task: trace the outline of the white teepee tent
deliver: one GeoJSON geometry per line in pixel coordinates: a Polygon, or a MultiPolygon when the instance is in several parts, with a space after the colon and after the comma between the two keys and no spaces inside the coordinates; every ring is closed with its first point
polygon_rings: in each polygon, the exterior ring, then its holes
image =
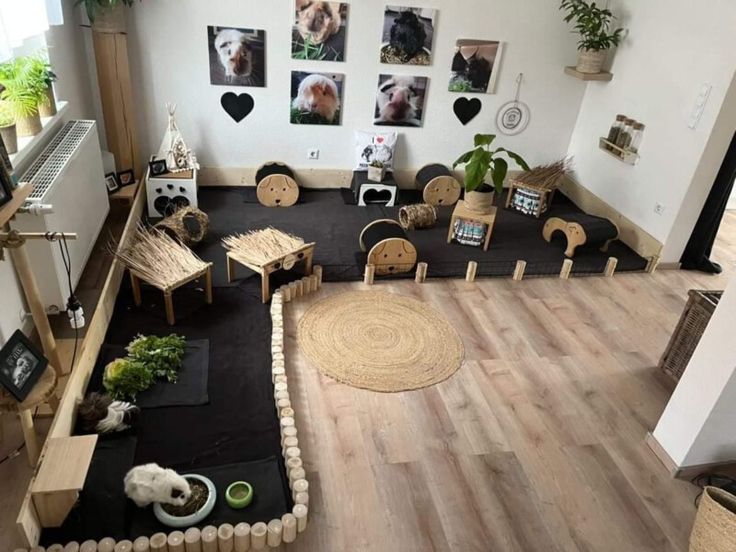
{"type": "Polygon", "coordinates": [[[179,129],[175,119],[176,105],[168,102],[166,106],[168,114],[168,123],[166,131],[158,153],[157,158],[166,160],[168,170],[173,173],[185,171],[186,170],[199,169],[195,154],[187,146],[179,129]]]}

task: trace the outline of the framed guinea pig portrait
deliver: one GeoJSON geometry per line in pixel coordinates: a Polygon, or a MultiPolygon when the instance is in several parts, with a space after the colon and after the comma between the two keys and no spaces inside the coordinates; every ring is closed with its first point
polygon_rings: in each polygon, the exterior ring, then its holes
{"type": "Polygon", "coordinates": [[[407,65],[420,65],[427,66],[431,64],[433,38],[437,11],[433,9],[395,6],[390,5],[385,8],[383,23],[382,43],[380,53],[380,63],[407,65]]]}
{"type": "Polygon", "coordinates": [[[468,40],[458,40],[452,61],[449,92],[474,93],[494,93],[503,44],[498,41],[468,40]]]}
{"type": "Polygon", "coordinates": [[[291,50],[293,59],[302,60],[327,61],[345,61],[346,32],[348,15],[348,4],[344,3],[307,0],[295,0],[295,18],[292,30],[292,39],[291,50]]]}
{"type": "Polygon", "coordinates": [[[401,75],[391,75],[381,74],[379,78],[374,116],[374,125],[414,127],[421,127],[423,118],[425,97],[428,85],[428,77],[401,75]]]}
{"type": "Polygon", "coordinates": [[[19,401],[23,401],[28,395],[46,368],[48,361],[36,347],[20,330],[16,330],[0,351],[0,383],[19,401]]]}
{"type": "Polygon", "coordinates": [[[340,125],[344,75],[331,73],[321,73],[292,71],[291,83],[291,102],[290,123],[297,124],[340,125]]]}
{"type": "Polygon", "coordinates": [[[208,36],[210,75],[210,83],[216,85],[265,87],[265,58],[266,40],[265,31],[241,28],[213,26],[208,26],[208,36]]]}

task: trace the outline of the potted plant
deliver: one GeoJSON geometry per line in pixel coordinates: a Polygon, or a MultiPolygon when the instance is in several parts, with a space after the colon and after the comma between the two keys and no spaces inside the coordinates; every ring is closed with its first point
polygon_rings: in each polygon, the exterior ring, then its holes
{"type": "Polygon", "coordinates": [[[460,165],[465,165],[465,193],[464,198],[468,208],[477,212],[488,213],[493,203],[494,189],[497,194],[502,194],[504,181],[508,171],[508,162],[499,155],[505,154],[519,166],[526,171],[530,170],[527,164],[520,155],[500,147],[492,150],[491,146],[497,135],[487,134],[477,134],[474,138],[474,148],[460,156],[453,165],[453,169],[460,165]],[[492,185],[486,181],[489,174],[492,185]]]}
{"type": "Polygon", "coordinates": [[[560,8],[566,12],[565,22],[569,23],[575,21],[574,29],[580,36],[578,47],[580,53],[576,70],[582,73],[600,73],[608,51],[612,46],[617,46],[623,38],[624,29],[619,28],[609,33],[614,16],[611,11],[601,7],[594,2],[589,2],[585,0],[562,0],[560,8]]]}
{"type": "Polygon", "coordinates": [[[42,128],[38,106],[48,99],[46,95],[47,85],[42,76],[33,70],[33,66],[29,57],[19,57],[0,65],[0,84],[3,88],[0,98],[8,102],[16,122],[17,135],[23,137],[38,134],[42,128]]]}
{"type": "Polygon", "coordinates": [[[83,5],[93,29],[98,32],[109,33],[119,33],[125,31],[125,15],[122,9],[124,5],[130,7],[134,5],[134,0],[76,0],[77,5],[83,5]]]}
{"type": "Polygon", "coordinates": [[[57,78],[56,74],[52,71],[51,66],[45,52],[40,52],[29,58],[29,70],[33,75],[35,80],[44,82],[45,88],[45,100],[39,104],[39,114],[41,118],[52,117],[57,113],[56,103],[54,94],[53,85],[57,78]]]}
{"type": "Polygon", "coordinates": [[[0,101],[0,136],[8,154],[18,153],[18,146],[15,119],[13,115],[12,110],[8,102],[0,101]]]}
{"type": "Polygon", "coordinates": [[[170,527],[181,528],[190,527],[199,523],[211,513],[215,505],[217,493],[214,484],[209,478],[196,474],[183,474],[190,486],[191,494],[188,500],[184,505],[180,506],[155,502],[153,506],[154,515],[161,523],[170,527]]]}
{"type": "Polygon", "coordinates": [[[368,167],[368,172],[367,176],[368,180],[375,182],[382,182],[385,176],[385,166],[383,162],[377,160],[373,160],[368,167]]]}

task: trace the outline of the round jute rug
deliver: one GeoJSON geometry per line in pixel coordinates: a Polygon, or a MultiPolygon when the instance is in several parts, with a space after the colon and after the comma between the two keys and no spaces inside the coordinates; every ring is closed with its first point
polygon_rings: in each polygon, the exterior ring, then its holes
{"type": "Polygon", "coordinates": [[[421,388],[441,382],[456,372],[462,363],[464,350],[460,337],[445,317],[422,302],[395,294],[377,291],[358,291],[333,295],[311,306],[298,323],[298,345],[322,373],[348,385],[381,392],[396,392],[421,388]]]}

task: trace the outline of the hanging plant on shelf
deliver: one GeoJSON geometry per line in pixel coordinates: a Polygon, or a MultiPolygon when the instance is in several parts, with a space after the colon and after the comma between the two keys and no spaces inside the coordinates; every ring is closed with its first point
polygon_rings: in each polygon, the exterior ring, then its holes
{"type": "Polygon", "coordinates": [[[575,21],[574,30],[581,36],[577,46],[580,54],[576,69],[580,72],[593,74],[600,73],[609,49],[620,44],[624,37],[624,29],[620,28],[610,31],[612,23],[615,18],[609,9],[601,7],[594,2],[589,2],[585,0],[562,0],[559,8],[567,13],[563,21],[569,23],[575,21]]]}
{"type": "Polygon", "coordinates": [[[90,22],[94,23],[96,18],[101,14],[109,10],[112,10],[120,5],[124,5],[130,7],[134,6],[135,0],[76,0],[75,5],[83,5],[90,21],[90,22]]]}
{"type": "Polygon", "coordinates": [[[474,148],[460,156],[453,165],[453,169],[460,165],[465,165],[465,200],[470,209],[480,212],[489,212],[493,201],[493,190],[500,195],[503,190],[503,186],[508,170],[508,162],[499,155],[504,154],[526,171],[531,169],[520,155],[501,147],[491,150],[491,146],[497,135],[489,134],[477,134],[474,138],[474,148]],[[490,172],[492,186],[485,181],[490,172]]]}

